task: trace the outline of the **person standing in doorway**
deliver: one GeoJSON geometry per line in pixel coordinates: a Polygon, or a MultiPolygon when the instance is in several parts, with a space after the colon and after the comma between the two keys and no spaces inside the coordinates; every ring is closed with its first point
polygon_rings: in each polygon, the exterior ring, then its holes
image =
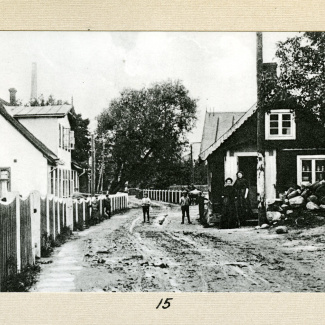
{"type": "Polygon", "coordinates": [[[189,197],[188,196],[187,192],[183,192],[182,196],[180,200],[182,215],[182,220],[181,224],[184,224],[185,215],[185,213],[188,220],[188,223],[191,224],[189,211],[190,201],[189,197]]]}
{"type": "Polygon", "coordinates": [[[149,219],[149,211],[151,203],[150,197],[149,199],[147,193],[144,193],[144,197],[142,199],[141,206],[142,204],[143,216],[143,223],[147,222],[146,221],[146,215],[147,217],[148,223],[150,222],[149,219]]]}
{"type": "Polygon", "coordinates": [[[234,187],[236,191],[238,200],[237,201],[238,215],[239,221],[241,226],[244,225],[246,220],[252,217],[253,213],[252,214],[251,206],[249,198],[249,185],[248,181],[244,178],[244,175],[242,171],[238,171],[237,174],[237,178],[234,184],[234,187]]]}
{"type": "Polygon", "coordinates": [[[222,197],[223,204],[222,211],[222,216],[220,222],[220,228],[225,229],[238,227],[236,208],[235,203],[236,205],[235,199],[236,201],[236,191],[234,187],[233,186],[233,181],[230,177],[225,180],[224,190],[223,188],[222,197]]]}

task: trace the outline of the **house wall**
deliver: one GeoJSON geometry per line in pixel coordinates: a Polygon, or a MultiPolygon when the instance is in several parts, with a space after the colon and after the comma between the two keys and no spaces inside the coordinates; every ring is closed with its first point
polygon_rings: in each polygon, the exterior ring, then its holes
{"type": "Polygon", "coordinates": [[[70,128],[70,123],[67,116],[60,118],[55,117],[39,118],[19,118],[19,122],[22,124],[41,141],[54,153],[59,157],[62,162],[64,162],[65,169],[71,169],[71,152],[62,148],[59,148],[59,124],[66,128],[70,128]]]}
{"type": "Polygon", "coordinates": [[[0,155],[0,167],[10,167],[10,191],[17,191],[23,195],[28,195],[33,190],[38,190],[43,195],[47,194],[48,178],[47,172],[48,168],[47,160],[39,150],[37,149],[21,134],[6,120],[0,115],[0,138],[2,139],[0,155]]]}
{"type": "Polygon", "coordinates": [[[19,122],[25,126],[30,132],[42,142],[54,153],[58,156],[58,135],[57,118],[34,118],[18,118],[19,122]]]}
{"type": "MultiPolygon", "coordinates": [[[[264,140],[265,152],[265,174],[266,198],[270,200],[274,199],[278,194],[288,189],[288,187],[297,185],[297,156],[304,155],[312,156],[313,155],[325,155],[325,130],[317,121],[313,115],[302,111],[297,111],[295,116],[296,128],[296,140],[264,140]]],[[[256,113],[253,116],[215,151],[208,157],[209,167],[213,173],[222,173],[221,169],[214,168],[216,161],[216,157],[223,153],[224,161],[224,170],[223,178],[230,177],[234,179],[235,175],[238,170],[238,155],[244,155],[245,152],[256,152],[256,113]]],[[[223,181],[215,182],[212,177],[211,184],[211,193],[218,193],[219,189],[213,189],[214,185],[222,189],[223,181]]],[[[221,179],[220,176],[216,177],[221,179]]]]}

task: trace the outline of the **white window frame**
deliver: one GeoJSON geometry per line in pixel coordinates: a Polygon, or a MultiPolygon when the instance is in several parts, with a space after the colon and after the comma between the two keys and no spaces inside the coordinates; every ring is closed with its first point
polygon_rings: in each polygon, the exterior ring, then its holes
{"type": "Polygon", "coordinates": [[[297,181],[298,185],[301,185],[303,181],[302,180],[302,160],[311,160],[311,164],[312,168],[311,167],[312,177],[312,182],[310,183],[315,183],[316,181],[316,160],[325,160],[325,155],[297,155],[297,181]]]}
{"type": "Polygon", "coordinates": [[[277,110],[272,110],[268,113],[265,114],[265,139],[268,140],[295,140],[296,138],[296,124],[294,116],[294,113],[287,109],[285,110],[279,109],[277,110]],[[279,116],[279,132],[281,131],[282,133],[282,115],[285,114],[290,114],[291,116],[291,134],[289,135],[277,134],[270,134],[270,115],[273,114],[278,114],[279,116]]]}

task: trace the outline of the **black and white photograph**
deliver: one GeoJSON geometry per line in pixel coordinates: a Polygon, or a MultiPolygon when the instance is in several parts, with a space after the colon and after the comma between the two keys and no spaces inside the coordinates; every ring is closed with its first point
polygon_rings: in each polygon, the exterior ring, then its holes
{"type": "MultiPolygon", "coordinates": [[[[122,292],[325,292],[325,32],[207,32],[109,31],[96,32],[66,31],[1,31],[0,73],[0,292],[99,292],[103,293],[122,292]]],[[[168,308],[172,302],[165,298],[157,302],[157,308],[168,308]]]]}

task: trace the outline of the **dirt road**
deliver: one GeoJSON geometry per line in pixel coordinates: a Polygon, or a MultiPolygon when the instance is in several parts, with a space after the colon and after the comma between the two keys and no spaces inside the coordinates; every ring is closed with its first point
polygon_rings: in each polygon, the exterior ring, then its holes
{"type": "Polygon", "coordinates": [[[177,206],[158,205],[152,208],[151,214],[153,218],[150,224],[142,224],[142,212],[137,206],[137,201],[133,198],[132,209],[125,213],[113,216],[111,220],[107,220],[96,226],[74,235],[75,238],[56,250],[50,259],[54,262],[43,266],[38,282],[30,291],[66,291],[149,292],[153,291],[194,292],[278,292],[325,291],[325,226],[301,230],[290,230],[288,234],[276,235],[273,230],[256,230],[252,228],[245,228],[230,230],[221,230],[214,228],[202,228],[197,221],[197,207],[191,207],[192,225],[187,224],[181,225],[180,210],[177,206]]]}

